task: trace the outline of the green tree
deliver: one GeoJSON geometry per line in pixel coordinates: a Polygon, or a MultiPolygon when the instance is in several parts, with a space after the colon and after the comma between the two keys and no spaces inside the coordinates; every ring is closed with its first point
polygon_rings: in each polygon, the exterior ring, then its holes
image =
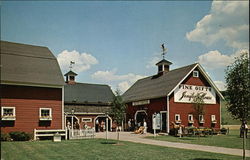
{"type": "MultiPolygon", "coordinates": [[[[111,108],[111,113],[114,120],[117,124],[119,127],[123,125],[122,124],[124,120],[125,116],[126,106],[122,99],[121,95],[119,90],[116,90],[115,93],[115,95],[113,99],[113,104],[111,108]]],[[[118,130],[117,134],[118,132],[117,138],[119,142],[119,131],[121,130],[118,130]]]]}
{"type": "Polygon", "coordinates": [[[199,119],[199,115],[204,115],[205,113],[204,106],[204,102],[203,97],[198,94],[197,95],[193,97],[193,105],[192,105],[194,110],[193,114],[195,119],[198,121],[198,125],[200,126],[199,119]]]}
{"type": "Polygon", "coordinates": [[[228,103],[228,105],[227,109],[232,115],[234,119],[238,119],[239,120],[243,123],[245,121],[250,120],[250,105],[249,107],[250,97],[249,90],[250,85],[250,81],[249,76],[250,78],[249,71],[249,57],[247,52],[236,59],[234,63],[227,67],[226,72],[226,80],[227,88],[226,99],[228,103]]]}
{"type": "Polygon", "coordinates": [[[242,127],[243,135],[243,159],[245,159],[245,138],[246,140],[245,124],[250,118],[250,108],[249,104],[250,98],[250,94],[249,92],[250,88],[249,61],[249,55],[248,53],[244,53],[239,57],[237,57],[233,64],[227,67],[226,72],[226,77],[227,88],[226,99],[228,103],[228,105],[227,109],[232,115],[234,119],[239,119],[242,123],[243,129],[242,127]]]}

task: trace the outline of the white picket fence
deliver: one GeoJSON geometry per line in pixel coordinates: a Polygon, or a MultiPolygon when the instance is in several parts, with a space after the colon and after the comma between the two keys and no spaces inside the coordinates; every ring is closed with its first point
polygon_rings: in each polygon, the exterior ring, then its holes
{"type": "Polygon", "coordinates": [[[73,134],[71,128],[69,131],[69,139],[77,139],[90,138],[94,138],[95,136],[95,132],[94,128],[89,128],[85,129],[73,129],[73,134]]]}

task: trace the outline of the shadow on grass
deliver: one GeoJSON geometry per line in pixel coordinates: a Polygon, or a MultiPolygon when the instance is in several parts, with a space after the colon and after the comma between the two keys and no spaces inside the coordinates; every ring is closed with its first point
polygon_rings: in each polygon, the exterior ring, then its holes
{"type": "Polygon", "coordinates": [[[204,158],[195,158],[193,159],[189,159],[192,160],[222,160],[220,159],[216,159],[204,158]]]}
{"type": "Polygon", "coordinates": [[[101,142],[101,144],[117,144],[117,142],[113,141],[105,141],[101,142]]]}

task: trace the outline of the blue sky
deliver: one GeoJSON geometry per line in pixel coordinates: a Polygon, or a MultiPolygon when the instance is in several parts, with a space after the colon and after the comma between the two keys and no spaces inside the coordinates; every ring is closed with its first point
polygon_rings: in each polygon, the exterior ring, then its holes
{"type": "Polygon", "coordinates": [[[249,40],[248,36],[249,32],[248,2],[223,2],[201,1],[186,2],[184,1],[146,1],[142,2],[138,1],[96,1],[92,2],[88,1],[77,1],[69,2],[65,1],[41,2],[30,1],[24,2],[18,2],[4,1],[1,5],[1,40],[43,46],[47,46],[53,53],[57,57],[63,73],[69,70],[69,63],[71,60],[77,62],[72,69],[78,73],[77,81],[87,83],[98,83],[110,85],[114,90],[118,88],[123,91],[133,84],[137,79],[155,74],[157,70],[155,63],[161,59],[161,45],[163,42],[168,49],[166,59],[173,62],[172,69],[198,62],[202,65],[219,88],[224,89],[224,71],[227,65],[231,63],[233,58],[238,55],[243,50],[249,50],[249,40]]]}

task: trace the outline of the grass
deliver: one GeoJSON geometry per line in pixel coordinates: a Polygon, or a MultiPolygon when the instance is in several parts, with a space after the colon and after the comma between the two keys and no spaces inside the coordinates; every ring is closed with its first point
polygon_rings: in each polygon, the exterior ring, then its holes
{"type": "MultiPolygon", "coordinates": [[[[203,137],[182,137],[182,138],[171,136],[157,136],[155,139],[153,136],[147,137],[152,139],[165,141],[176,142],[185,143],[196,144],[205,145],[222,147],[231,148],[237,148],[242,149],[243,145],[242,147],[243,142],[242,138],[239,137],[239,130],[230,130],[230,131],[229,135],[218,135],[203,137]]],[[[250,139],[248,136],[248,139],[246,141],[246,147],[249,151],[250,147],[250,139]]]]}
{"type": "Polygon", "coordinates": [[[141,159],[146,160],[150,160],[154,159],[161,160],[174,160],[178,159],[185,160],[236,160],[242,158],[239,156],[232,156],[228,155],[205,152],[189,150],[170,148],[150,145],[127,142],[122,141],[120,145],[114,145],[111,140],[108,141],[112,143],[105,143],[105,140],[101,139],[86,139],[82,140],[71,140],[59,142],[46,141],[24,142],[2,142],[1,151],[2,160],[28,160],[32,159],[37,160],[51,160],[49,159],[58,160],[66,160],[70,159],[75,160],[82,160],[86,159],[91,160],[111,160],[115,159],[124,160],[128,159],[139,160],[141,159]]]}
{"type": "Polygon", "coordinates": [[[231,113],[227,111],[226,104],[227,106],[226,101],[222,101],[221,106],[221,112],[222,120],[222,124],[227,125],[239,125],[242,123],[238,120],[236,120],[232,118],[231,113]]]}

